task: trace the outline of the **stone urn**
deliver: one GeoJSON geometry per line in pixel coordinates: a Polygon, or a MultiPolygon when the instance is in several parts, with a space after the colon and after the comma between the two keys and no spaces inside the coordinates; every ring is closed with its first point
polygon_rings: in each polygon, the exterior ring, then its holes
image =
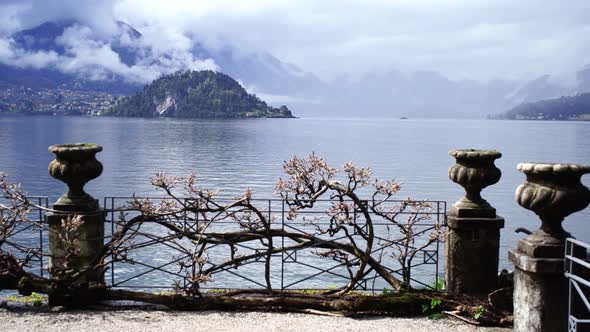
{"type": "Polygon", "coordinates": [[[95,210],[98,206],[98,202],[84,191],[84,187],[87,182],[100,176],[104,167],[96,158],[96,153],[102,151],[102,147],[96,144],[88,143],[80,143],[76,144],[65,144],[51,145],[48,150],[57,156],[49,165],[49,172],[51,176],[67,184],[69,191],[62,195],[55,204],[55,208],[62,208],[67,211],[76,211],[95,210]]]}
{"type": "Polygon", "coordinates": [[[486,187],[494,184],[498,182],[501,176],[501,170],[495,166],[494,161],[502,156],[500,152],[492,150],[459,149],[448,153],[456,159],[456,164],[449,169],[449,179],[462,186],[466,192],[465,196],[455,203],[451,210],[451,214],[460,217],[488,217],[492,218],[496,217],[495,209],[484,199],[481,196],[481,191],[486,187]]]}
{"type": "Polygon", "coordinates": [[[541,227],[527,238],[528,242],[552,245],[561,245],[570,234],[563,229],[562,222],[565,217],[575,212],[585,209],[590,204],[590,190],[581,183],[581,176],[590,172],[590,166],[573,164],[533,163],[521,163],[517,165],[517,169],[526,175],[526,181],[516,189],[516,199],[519,205],[536,213],[541,219],[541,227]]]}

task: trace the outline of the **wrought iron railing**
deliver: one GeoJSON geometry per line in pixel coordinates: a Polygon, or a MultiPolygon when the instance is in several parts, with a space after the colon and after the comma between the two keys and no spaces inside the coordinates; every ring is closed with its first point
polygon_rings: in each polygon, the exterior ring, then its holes
{"type": "Polygon", "coordinates": [[[589,244],[571,238],[566,239],[565,266],[565,276],[567,277],[569,286],[568,297],[568,332],[582,331],[586,331],[590,329],[590,263],[587,258],[587,252],[590,248],[589,244]]]}
{"type": "MultiPolygon", "coordinates": [[[[126,262],[112,262],[106,276],[107,285],[114,288],[163,289],[171,288],[174,282],[186,283],[186,276],[179,272],[178,263],[186,259],[184,246],[190,245],[189,241],[159,224],[149,221],[143,222],[130,248],[126,262]]],[[[321,248],[314,246],[284,250],[295,244],[291,237],[278,236],[273,239],[273,246],[278,252],[271,257],[271,280],[273,288],[284,290],[307,289],[327,289],[340,287],[351,279],[347,267],[359,263],[357,258],[344,263],[319,256],[321,248]]],[[[265,287],[263,267],[268,246],[260,239],[230,245],[224,243],[208,245],[206,267],[216,271],[211,275],[212,280],[202,285],[201,289],[244,289],[265,287]],[[240,266],[224,265],[230,258],[237,255],[252,256],[240,266]]],[[[317,229],[328,223],[326,211],[331,201],[321,201],[312,209],[300,211],[294,220],[288,218],[289,207],[283,199],[251,199],[252,203],[260,209],[272,223],[272,227],[284,231],[334,241],[344,239],[341,234],[318,234],[317,229]]],[[[401,278],[402,268],[395,258],[396,253],[403,241],[398,230],[390,223],[371,212],[375,244],[370,254],[380,258],[380,263],[390,274],[401,278]]],[[[411,284],[415,287],[437,287],[437,278],[442,267],[439,257],[442,242],[438,239],[421,249],[410,266],[411,284]]],[[[414,225],[413,240],[409,249],[417,249],[427,240],[432,231],[446,226],[446,201],[428,201],[429,211],[414,212],[401,212],[401,216],[410,216],[414,213],[421,213],[428,216],[423,221],[414,225]]],[[[127,206],[132,197],[104,197],[104,206],[107,212],[107,226],[105,231],[107,238],[117,230],[122,206],[127,206]]],[[[376,272],[369,269],[367,274],[355,285],[355,289],[366,291],[381,291],[390,286],[376,272]]],[[[209,232],[227,232],[236,231],[240,228],[234,220],[220,220],[209,225],[209,232]]],[[[362,212],[354,211],[354,222],[361,226],[353,235],[356,241],[363,242],[363,237],[358,232],[363,232],[366,226],[362,212]]],[[[179,221],[184,230],[196,230],[199,226],[199,215],[196,214],[179,221]]],[[[151,197],[152,201],[165,200],[151,197]]],[[[390,201],[395,205],[403,201],[390,201]]],[[[127,219],[134,215],[128,211],[127,219]]]]}
{"type": "Polygon", "coordinates": [[[47,232],[44,232],[42,225],[45,219],[46,212],[43,208],[48,208],[48,197],[42,196],[28,196],[27,199],[33,204],[27,217],[29,222],[22,222],[17,224],[9,239],[4,242],[2,250],[8,251],[18,258],[26,262],[25,267],[27,271],[38,273],[42,276],[46,275],[48,256],[48,249],[47,232]]]}

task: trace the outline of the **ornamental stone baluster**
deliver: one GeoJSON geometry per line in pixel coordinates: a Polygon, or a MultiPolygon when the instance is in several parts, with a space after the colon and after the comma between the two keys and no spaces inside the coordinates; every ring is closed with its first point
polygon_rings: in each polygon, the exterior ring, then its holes
{"type": "Polygon", "coordinates": [[[563,229],[562,222],[566,216],[586,208],[590,202],[590,190],[581,183],[581,176],[590,172],[590,166],[569,164],[529,163],[521,163],[516,168],[526,174],[526,181],[516,189],[516,200],[522,206],[536,213],[541,220],[541,228],[523,239],[519,240],[517,249],[509,251],[509,260],[515,265],[514,284],[514,331],[530,332],[545,331],[558,332],[567,330],[567,319],[568,297],[567,281],[564,275],[564,251],[565,239],[571,235],[563,229]]]}
{"type": "Polygon", "coordinates": [[[501,171],[495,166],[494,161],[502,156],[499,151],[466,149],[450,151],[450,155],[456,158],[456,164],[449,169],[449,178],[465,188],[466,195],[454,204],[448,214],[448,231],[446,237],[445,254],[445,278],[447,291],[468,294],[479,294],[488,293],[496,289],[498,273],[500,230],[504,225],[504,219],[496,215],[496,210],[485,200],[481,196],[482,189],[498,182],[501,176],[501,171]]]}
{"type": "MultiPolygon", "coordinates": [[[[100,209],[98,201],[85,192],[83,188],[87,182],[100,176],[103,169],[102,165],[95,157],[96,153],[102,151],[102,147],[95,144],[80,143],[82,144],[73,144],[53,145],[49,147],[49,151],[55,154],[56,158],[49,164],[49,172],[51,176],[66,183],[68,187],[68,192],[62,195],[53,206],[54,212],[47,214],[47,222],[50,230],[49,235],[49,249],[50,253],[49,266],[52,278],[59,280],[63,275],[59,273],[65,269],[80,270],[88,268],[97,257],[104,244],[104,226],[105,218],[104,211],[100,209]],[[75,235],[79,250],[66,261],[66,248],[60,234],[64,234],[64,228],[67,222],[71,222],[71,218],[76,215],[80,215],[82,222],[75,235]]],[[[79,277],[79,281],[104,284],[104,272],[99,269],[90,269],[79,277]]],[[[50,296],[50,303],[62,305],[69,300],[56,296],[50,296]]]]}

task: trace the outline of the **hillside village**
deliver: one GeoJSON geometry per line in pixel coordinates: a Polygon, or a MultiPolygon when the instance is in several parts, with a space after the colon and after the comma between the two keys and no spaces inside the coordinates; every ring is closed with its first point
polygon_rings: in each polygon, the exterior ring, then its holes
{"type": "Polygon", "coordinates": [[[41,88],[9,87],[0,90],[0,113],[20,113],[31,114],[29,113],[52,115],[100,115],[107,110],[111,108],[121,100],[122,96],[115,95],[102,92],[94,92],[75,90],[60,87],[55,89],[41,88]]]}

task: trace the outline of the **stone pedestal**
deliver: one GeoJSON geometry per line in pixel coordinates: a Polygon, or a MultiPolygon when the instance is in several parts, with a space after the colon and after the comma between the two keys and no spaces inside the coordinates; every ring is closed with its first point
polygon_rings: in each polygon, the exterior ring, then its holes
{"type": "MultiPolygon", "coordinates": [[[[82,211],[75,214],[82,216],[82,223],[78,230],[77,236],[79,252],[74,257],[69,259],[68,268],[78,271],[88,268],[95,260],[100,253],[104,245],[104,230],[105,216],[104,211],[97,209],[93,211],[82,211]]],[[[74,214],[65,211],[61,212],[62,207],[56,204],[53,209],[60,212],[48,213],[46,220],[50,229],[49,236],[49,249],[50,253],[49,264],[50,270],[54,278],[58,275],[57,271],[64,269],[65,258],[66,254],[63,241],[60,239],[59,234],[64,234],[62,222],[67,222],[69,216],[73,218],[74,214]]],[[[79,279],[81,281],[94,282],[104,284],[104,274],[102,270],[97,269],[93,269],[81,275],[79,279]]]]}
{"type": "Polygon", "coordinates": [[[448,217],[448,230],[445,247],[445,278],[447,291],[466,294],[486,294],[496,289],[497,283],[499,254],[500,230],[504,225],[504,219],[500,217],[458,217],[451,214],[448,217]]]}
{"type": "Polygon", "coordinates": [[[567,280],[564,276],[564,249],[563,245],[542,245],[532,242],[527,238],[519,241],[518,249],[509,251],[509,259],[514,265],[514,331],[521,332],[534,332],[549,331],[554,332],[567,331],[568,289],[567,280]]]}

